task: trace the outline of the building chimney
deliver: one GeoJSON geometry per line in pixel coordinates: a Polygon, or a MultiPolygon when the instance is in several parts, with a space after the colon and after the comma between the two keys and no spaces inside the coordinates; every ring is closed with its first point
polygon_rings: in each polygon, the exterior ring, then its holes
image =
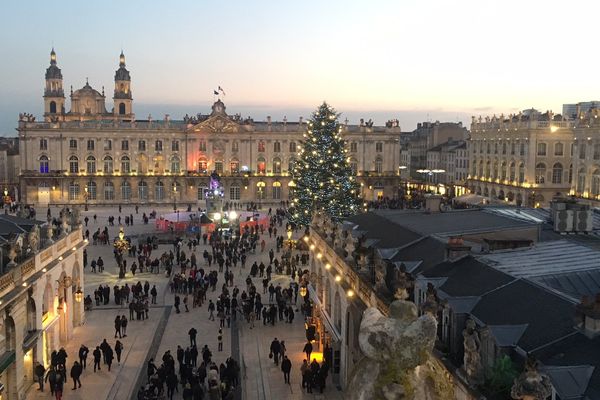
{"type": "Polygon", "coordinates": [[[452,262],[456,261],[461,258],[469,254],[472,246],[465,245],[462,237],[450,237],[446,246],[446,260],[452,262]]]}
{"type": "Polygon", "coordinates": [[[592,338],[600,335],[600,292],[593,299],[588,296],[583,296],[581,303],[576,306],[576,319],[578,326],[586,336],[592,338]]]}

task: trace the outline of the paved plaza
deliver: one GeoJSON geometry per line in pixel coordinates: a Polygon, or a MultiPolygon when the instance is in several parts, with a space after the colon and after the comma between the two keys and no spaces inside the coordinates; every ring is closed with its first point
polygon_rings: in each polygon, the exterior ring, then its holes
{"type": "MultiPolygon", "coordinates": [[[[302,391],[300,368],[303,357],[302,349],[305,342],[304,322],[301,314],[298,310],[292,325],[281,321],[274,326],[264,326],[262,321],[256,321],[254,329],[249,329],[245,321],[238,320],[232,341],[232,329],[224,328],[223,351],[217,352],[217,339],[219,320],[209,321],[206,303],[201,308],[192,308],[190,303],[190,312],[177,314],[173,308],[174,296],[169,289],[169,279],[163,271],[158,274],[138,272],[134,278],[129,270],[125,278],[119,280],[112,245],[94,245],[90,243],[88,248],[88,266],[85,270],[85,295],[92,294],[99,284],[111,286],[149,281],[150,287],[155,284],[158,291],[157,305],[151,305],[148,321],[130,321],[127,328],[128,336],[121,339],[124,349],[120,365],[115,362],[110,373],[103,367],[101,371],[93,373],[93,355],[88,355],[88,366],[81,378],[82,388],[73,391],[70,377],[65,387],[64,399],[129,399],[137,393],[138,376],[146,382],[146,360],[153,356],[158,367],[163,353],[168,350],[174,355],[179,344],[185,349],[189,344],[188,330],[193,326],[198,332],[197,339],[198,349],[207,344],[213,354],[213,361],[218,365],[232,355],[240,363],[242,371],[242,398],[250,400],[285,399],[342,399],[343,395],[329,379],[324,393],[307,394],[302,391]],[[285,341],[288,356],[292,362],[291,384],[285,384],[282,371],[269,358],[269,346],[274,337],[285,341]],[[105,272],[94,273],[90,271],[89,263],[100,256],[105,260],[105,272]],[[239,344],[239,353],[232,354],[232,342],[239,344]]],[[[114,318],[123,314],[130,318],[127,306],[116,306],[111,289],[111,298],[108,306],[93,307],[93,311],[87,312],[84,325],[75,329],[73,338],[65,348],[68,354],[67,369],[78,358],[77,351],[82,343],[90,348],[90,353],[105,338],[114,349],[114,318]]],[[[158,208],[140,207],[137,215],[133,206],[124,206],[120,215],[117,207],[91,208],[82,214],[82,219],[87,216],[90,236],[99,228],[108,227],[111,241],[117,235],[119,227],[116,221],[113,227],[108,226],[108,216],[134,215],[134,226],[124,227],[126,235],[133,237],[133,242],[137,243],[137,235],[152,234],[156,231],[153,219],[146,225],[142,223],[142,213],[156,210],[158,214],[172,212],[172,208],[158,208]],[[93,221],[93,214],[97,214],[97,222],[93,221]]],[[[261,253],[259,247],[256,254],[248,254],[245,270],[240,267],[234,268],[234,285],[244,290],[246,286],[245,281],[253,262],[268,261],[268,250],[275,247],[275,241],[265,232],[264,238],[267,244],[265,251],[261,253]]],[[[35,384],[28,394],[28,399],[48,399],[50,395],[47,385],[44,393],[39,393],[35,384]]],[[[219,272],[219,280],[216,291],[207,291],[207,297],[215,302],[223,282],[223,274],[219,272]]],[[[196,251],[198,265],[208,270],[201,253],[209,246],[199,245],[196,251]]],[[[163,244],[153,251],[152,258],[173,249],[171,244],[163,244]]],[[[47,209],[39,209],[37,219],[45,219],[47,209]]],[[[263,286],[257,277],[254,282],[260,294],[263,286]]],[[[285,282],[289,277],[274,275],[274,279],[285,282]]],[[[182,399],[181,386],[173,398],[182,399]]],[[[285,227],[278,227],[279,234],[284,234],[285,227]]],[[[268,295],[263,295],[263,303],[268,303],[268,295]]],[[[58,209],[52,209],[53,216],[58,216],[58,209]]],[[[134,260],[128,258],[128,266],[134,260]]],[[[189,255],[188,247],[183,250],[189,255]]]]}

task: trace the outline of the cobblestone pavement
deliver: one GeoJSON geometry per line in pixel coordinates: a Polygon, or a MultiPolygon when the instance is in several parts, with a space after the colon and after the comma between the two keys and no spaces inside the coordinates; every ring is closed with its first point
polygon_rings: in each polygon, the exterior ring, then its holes
{"type": "MultiPolygon", "coordinates": [[[[140,370],[145,381],[145,360],[154,353],[159,360],[167,349],[174,353],[178,344],[185,348],[189,345],[189,337],[187,333],[192,326],[198,330],[197,341],[199,349],[207,343],[213,354],[213,360],[218,364],[231,356],[232,330],[224,327],[223,352],[217,352],[217,335],[219,320],[209,322],[206,304],[201,308],[192,308],[190,303],[190,312],[164,312],[172,307],[174,296],[168,289],[168,279],[165,274],[137,273],[134,279],[128,270],[125,280],[119,280],[111,246],[94,245],[90,244],[88,248],[88,267],[85,271],[85,294],[93,295],[93,290],[100,284],[108,284],[111,288],[116,284],[135,283],[139,280],[155,285],[159,292],[157,304],[150,309],[150,319],[146,321],[132,321],[128,326],[128,336],[122,339],[125,348],[121,365],[114,364],[111,373],[105,370],[95,373],[89,366],[82,376],[82,389],[71,391],[72,380],[65,387],[65,399],[100,399],[129,399],[134,392],[140,370]],[[104,273],[90,273],[89,262],[101,255],[105,262],[104,273]],[[159,328],[163,318],[168,318],[165,327],[164,332],[159,328]]],[[[303,358],[304,332],[303,319],[298,311],[292,325],[280,321],[274,326],[263,326],[262,321],[256,321],[255,329],[249,329],[245,321],[239,321],[237,330],[232,333],[238,337],[243,375],[243,398],[248,400],[325,399],[343,399],[343,394],[329,381],[324,393],[304,394],[301,387],[300,366],[303,358]],[[288,356],[292,361],[291,385],[284,384],[283,373],[268,357],[270,343],[274,337],[285,341],[288,356]]],[[[113,323],[116,314],[124,314],[129,317],[127,308],[116,306],[112,297],[109,306],[94,307],[93,311],[87,312],[85,324],[75,329],[73,338],[65,348],[69,354],[68,367],[77,359],[77,351],[81,343],[85,343],[91,350],[105,337],[114,348],[113,323]]],[[[146,225],[141,222],[142,213],[156,209],[158,214],[172,212],[170,208],[151,208],[140,206],[137,216],[133,206],[123,206],[121,216],[134,214],[134,226],[124,228],[126,235],[152,234],[155,230],[153,219],[146,225]]],[[[106,207],[90,207],[89,212],[83,212],[82,218],[87,215],[90,235],[97,229],[108,226],[107,218],[111,215],[118,216],[118,209],[106,207]],[[95,224],[92,217],[95,213],[98,218],[95,224]]],[[[249,254],[245,270],[233,267],[234,283],[243,291],[250,264],[268,259],[268,250],[275,247],[275,242],[265,234],[267,245],[264,253],[249,254]]],[[[36,384],[28,394],[28,399],[49,398],[49,388],[43,394],[35,390],[36,384]]],[[[217,291],[207,293],[209,299],[215,300],[224,281],[220,273],[217,291]]],[[[206,247],[201,245],[195,250],[199,265],[204,267],[202,253],[206,247]]],[[[172,245],[160,245],[158,249],[153,251],[153,256],[172,249],[172,245]]],[[[114,227],[108,227],[111,240],[118,234],[118,226],[116,222],[114,227]]],[[[47,209],[39,209],[37,219],[44,219],[47,209]]],[[[260,290],[262,284],[257,278],[254,285],[260,290]]],[[[279,276],[274,279],[286,281],[287,277],[279,276]]],[[[52,209],[53,215],[58,215],[58,209],[52,209]]],[[[181,400],[180,392],[173,397],[181,400]]],[[[189,257],[189,252],[186,246],[185,251],[189,257]]]]}

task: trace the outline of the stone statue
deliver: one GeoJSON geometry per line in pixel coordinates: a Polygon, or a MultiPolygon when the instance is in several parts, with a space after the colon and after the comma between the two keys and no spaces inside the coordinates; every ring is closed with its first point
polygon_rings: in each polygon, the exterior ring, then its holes
{"type": "Polygon", "coordinates": [[[46,237],[49,244],[51,244],[54,242],[53,239],[53,233],[54,235],[53,228],[53,224],[50,222],[48,222],[46,228],[46,237]]]}
{"type": "Polygon", "coordinates": [[[480,348],[481,350],[481,344],[474,320],[468,319],[466,322],[466,327],[463,331],[464,345],[464,369],[466,373],[469,384],[473,386],[483,383],[483,371],[481,361],[480,348]]]}
{"type": "Polygon", "coordinates": [[[34,254],[38,252],[39,250],[40,234],[40,230],[38,225],[37,224],[32,227],[32,228],[28,234],[28,238],[27,239],[29,247],[34,254]]]}
{"type": "Polygon", "coordinates": [[[390,304],[389,317],[384,316],[377,308],[371,307],[364,312],[360,327],[359,338],[359,345],[365,356],[356,366],[351,377],[347,392],[349,400],[365,400],[382,399],[386,400],[449,399],[454,397],[449,393],[439,393],[441,387],[443,391],[449,391],[448,385],[440,384],[441,376],[432,376],[432,369],[426,367],[430,360],[430,354],[435,342],[437,326],[436,320],[430,315],[417,316],[417,309],[414,303],[397,299],[390,304]]]}
{"type": "Polygon", "coordinates": [[[10,247],[8,254],[9,262],[7,265],[9,267],[13,267],[17,265],[15,261],[16,258],[18,254],[18,245],[17,243],[13,243],[10,247]]]}
{"type": "Polygon", "coordinates": [[[353,253],[356,248],[355,243],[353,236],[349,234],[346,239],[345,246],[344,248],[347,254],[346,255],[346,260],[352,262],[354,259],[354,255],[353,253]]]}
{"type": "Polygon", "coordinates": [[[527,360],[524,371],[515,379],[511,391],[511,396],[513,399],[532,400],[545,400],[552,395],[552,385],[549,378],[546,374],[539,373],[537,367],[537,362],[531,355],[527,360]]]}
{"type": "Polygon", "coordinates": [[[73,207],[72,211],[71,212],[71,225],[75,227],[80,225],[81,223],[80,215],[81,215],[80,211],[78,207],[73,207]]]}
{"type": "Polygon", "coordinates": [[[61,236],[67,236],[68,233],[70,233],[70,226],[67,219],[67,213],[64,213],[62,218],[61,221],[61,236]]]}

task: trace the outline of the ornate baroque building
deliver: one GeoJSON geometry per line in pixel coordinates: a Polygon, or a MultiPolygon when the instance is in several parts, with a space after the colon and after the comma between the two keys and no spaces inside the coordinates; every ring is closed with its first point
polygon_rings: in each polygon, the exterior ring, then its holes
{"type": "MultiPolygon", "coordinates": [[[[226,201],[259,201],[276,204],[287,199],[294,186],[289,172],[296,158],[306,126],[301,117],[298,122],[273,122],[269,116],[264,122],[228,115],[221,99],[214,103],[211,114],[171,121],[167,114],[162,120],[145,119],[137,120],[134,114],[130,72],[126,69],[125,56],[121,54],[115,77],[112,111],[106,109],[104,87],[100,93],[87,83],[82,88],[71,92],[71,108],[66,111],[62,74],[53,49],[46,75],[44,122],[38,122],[29,114],[21,114],[18,125],[21,160],[21,191],[24,202],[39,204],[87,203],[92,204],[140,203],[179,203],[194,204],[203,199],[210,173],[215,169],[223,178],[226,201]]],[[[399,148],[400,128],[396,122],[378,128],[363,122],[358,126],[348,125],[347,119],[343,125],[351,164],[361,183],[364,198],[369,199],[385,196],[396,197],[399,179],[399,148]]]]}

